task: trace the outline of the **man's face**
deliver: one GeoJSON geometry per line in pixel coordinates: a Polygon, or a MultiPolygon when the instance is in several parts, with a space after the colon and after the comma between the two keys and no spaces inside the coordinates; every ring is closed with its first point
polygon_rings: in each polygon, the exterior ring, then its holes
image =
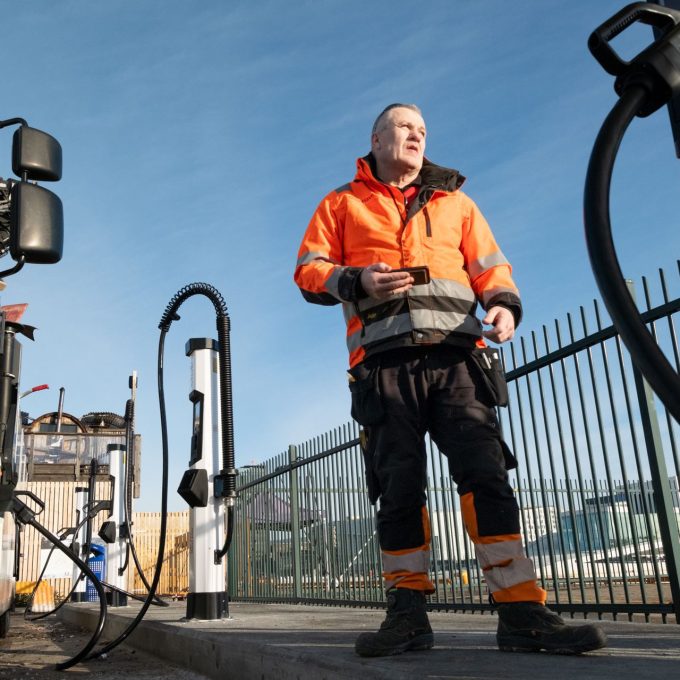
{"type": "Polygon", "coordinates": [[[423,118],[414,110],[406,108],[395,108],[388,111],[383,117],[376,131],[372,136],[372,151],[378,166],[389,167],[398,171],[411,172],[415,170],[419,171],[422,166],[425,148],[426,128],[423,118]]]}

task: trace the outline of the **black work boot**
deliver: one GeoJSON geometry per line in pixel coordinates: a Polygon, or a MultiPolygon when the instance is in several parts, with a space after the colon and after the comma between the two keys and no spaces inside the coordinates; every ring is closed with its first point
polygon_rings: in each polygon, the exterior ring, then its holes
{"type": "Polygon", "coordinates": [[[562,618],[539,603],[529,602],[500,603],[497,607],[499,619],[497,634],[497,642],[500,650],[510,652],[537,652],[543,650],[555,654],[574,655],[604,647],[607,643],[606,636],[600,628],[592,624],[578,625],[567,625],[562,618]]]}
{"type": "Polygon", "coordinates": [[[434,639],[425,608],[425,595],[420,591],[405,589],[395,588],[388,591],[387,596],[387,615],[379,630],[374,633],[363,633],[356,639],[355,650],[358,655],[365,657],[387,656],[398,654],[410,650],[423,650],[432,648],[434,644],[434,639]]]}

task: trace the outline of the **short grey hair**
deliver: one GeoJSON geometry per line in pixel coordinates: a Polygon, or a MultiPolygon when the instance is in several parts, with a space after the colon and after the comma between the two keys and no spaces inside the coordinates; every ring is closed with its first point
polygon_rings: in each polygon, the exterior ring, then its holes
{"type": "Polygon", "coordinates": [[[376,119],[374,123],[372,128],[371,135],[375,134],[383,117],[391,110],[397,108],[405,108],[413,110],[417,113],[422,117],[422,113],[420,109],[417,105],[409,103],[392,103],[383,109],[376,119]]]}

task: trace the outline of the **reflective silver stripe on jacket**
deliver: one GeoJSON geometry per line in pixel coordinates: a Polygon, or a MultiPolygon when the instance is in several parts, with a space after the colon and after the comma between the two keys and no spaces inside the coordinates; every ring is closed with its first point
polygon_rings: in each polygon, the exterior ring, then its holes
{"type": "Polygon", "coordinates": [[[475,543],[475,552],[481,566],[491,593],[528,581],[535,581],[536,573],[532,561],[525,556],[521,540],[512,540],[487,544],[475,543]]]}
{"type": "Polygon", "coordinates": [[[499,250],[494,253],[481,257],[467,265],[468,272],[471,278],[474,279],[488,270],[496,266],[503,265],[509,265],[508,261],[500,250],[499,250]]]}
{"type": "Polygon", "coordinates": [[[423,329],[447,332],[465,333],[475,337],[480,337],[481,329],[479,321],[467,314],[436,312],[425,310],[416,310],[373,323],[347,336],[347,346],[350,353],[362,346],[408,334],[419,329],[423,329]]]}
{"type": "Polygon", "coordinates": [[[496,287],[492,289],[484,292],[482,298],[482,303],[485,308],[487,307],[489,300],[498,295],[505,293],[509,293],[517,297],[518,293],[516,289],[505,287],[496,287]]]}
{"type": "Polygon", "coordinates": [[[476,337],[481,337],[481,325],[478,319],[463,310],[470,308],[475,304],[476,299],[473,291],[465,285],[445,279],[435,279],[430,284],[413,287],[406,296],[392,300],[363,299],[358,303],[343,303],[343,312],[347,325],[357,314],[357,305],[364,320],[359,328],[346,337],[349,353],[356,351],[359,347],[394,338],[419,330],[449,333],[453,332],[467,334],[476,337]],[[397,303],[400,299],[404,300],[397,313],[379,318],[366,323],[366,319],[371,316],[371,310],[397,303]],[[434,298],[439,300],[442,307],[453,307],[461,311],[428,308],[424,298],[434,298]]]}
{"type": "MultiPolygon", "coordinates": [[[[475,302],[476,298],[473,290],[468,286],[452,280],[439,278],[437,279],[432,279],[429,284],[414,286],[408,293],[409,298],[427,296],[457,299],[471,304],[475,302]]],[[[386,301],[385,299],[379,300],[372,298],[366,298],[358,302],[360,311],[365,311],[373,307],[383,305],[386,301]]]]}
{"type": "Polygon", "coordinates": [[[295,266],[299,266],[307,264],[315,260],[322,260],[334,264],[338,264],[337,262],[328,257],[325,253],[317,252],[307,252],[299,257],[295,266]]]}
{"type": "MultiPolygon", "coordinates": [[[[426,297],[438,297],[456,299],[461,301],[465,304],[472,305],[476,300],[475,295],[471,288],[458,282],[445,279],[433,279],[429,284],[414,286],[407,295],[411,298],[426,297]]],[[[354,303],[347,303],[343,305],[344,320],[348,324],[353,317],[357,314],[357,307],[361,312],[365,312],[374,307],[378,307],[385,304],[388,300],[384,299],[366,298],[354,303]]]]}
{"type": "Polygon", "coordinates": [[[339,282],[342,272],[347,268],[343,267],[336,267],[326,281],[325,284],[328,293],[329,293],[338,299],[341,299],[339,293],[339,282]]]}
{"type": "Polygon", "coordinates": [[[396,572],[425,573],[429,572],[430,560],[430,550],[414,550],[416,551],[396,555],[381,551],[384,573],[391,574],[396,572]]]}

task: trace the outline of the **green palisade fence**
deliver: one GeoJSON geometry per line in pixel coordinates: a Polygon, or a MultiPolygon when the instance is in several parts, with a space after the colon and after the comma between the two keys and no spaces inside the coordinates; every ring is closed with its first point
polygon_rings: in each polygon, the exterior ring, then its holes
{"type": "MultiPolygon", "coordinates": [[[[633,366],[625,347],[596,301],[592,308],[502,347],[510,393],[510,406],[498,410],[503,433],[520,463],[510,476],[519,503],[527,553],[532,557],[552,609],[566,614],[661,621],[680,620],[680,550],[677,545],[680,522],[678,426],[633,366]]],[[[374,607],[385,605],[374,511],[366,496],[358,426],[351,422],[289,449],[261,465],[240,469],[235,534],[229,556],[229,590],[232,600],[374,607]]],[[[431,609],[477,612],[490,611],[484,577],[463,527],[459,501],[443,455],[428,441],[428,499],[432,536],[432,577],[437,590],[429,599],[431,609]]],[[[680,364],[675,318],[680,308],[680,297],[670,297],[666,274],[661,270],[654,286],[645,278],[636,296],[646,324],[677,370],[680,364]]]]}

